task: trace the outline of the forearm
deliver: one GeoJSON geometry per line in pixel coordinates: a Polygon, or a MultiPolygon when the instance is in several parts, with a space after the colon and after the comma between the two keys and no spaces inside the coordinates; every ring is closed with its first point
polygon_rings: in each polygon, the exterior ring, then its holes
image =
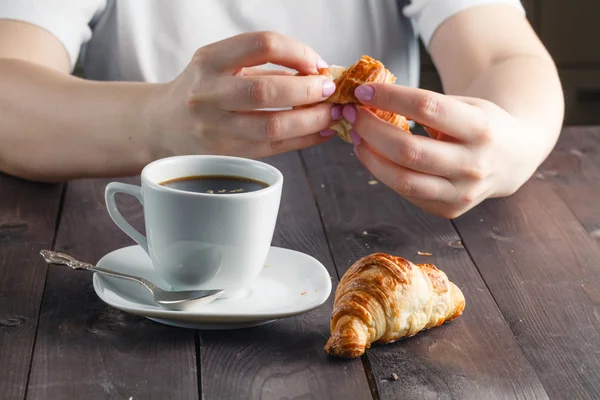
{"type": "Polygon", "coordinates": [[[0,59],[0,170],[26,179],[45,181],[60,181],[74,178],[129,175],[138,173],[145,164],[157,156],[156,140],[151,140],[157,128],[153,121],[156,114],[151,100],[155,93],[161,90],[161,85],[141,83],[92,82],[59,73],[23,61],[0,59]]]}
{"type": "Polygon", "coordinates": [[[562,125],[564,113],[564,103],[561,85],[556,69],[549,57],[522,55],[515,55],[491,65],[479,73],[463,87],[448,85],[450,94],[481,98],[495,103],[527,126],[530,137],[526,140],[532,153],[538,163],[542,161],[554,147],[562,125]]]}

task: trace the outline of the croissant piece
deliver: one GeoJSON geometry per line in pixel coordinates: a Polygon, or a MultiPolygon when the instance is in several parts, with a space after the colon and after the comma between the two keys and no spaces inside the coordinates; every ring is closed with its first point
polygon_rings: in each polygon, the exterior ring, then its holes
{"type": "MultiPolygon", "coordinates": [[[[331,66],[327,68],[320,69],[319,73],[332,79],[336,84],[336,91],[324,102],[339,104],[359,104],[360,102],[354,95],[355,88],[368,82],[387,83],[392,84],[396,82],[396,78],[390,71],[386,69],[382,63],[368,56],[363,56],[355,64],[348,68],[337,66],[331,66]]],[[[398,114],[373,108],[368,108],[380,118],[410,133],[408,122],[405,117],[398,114]]],[[[343,118],[330,127],[345,141],[351,143],[350,132],[352,126],[350,122],[343,118]]]]}
{"type": "Polygon", "coordinates": [[[336,66],[320,69],[319,73],[333,79],[336,84],[336,91],[325,101],[329,103],[344,104],[351,104],[360,103],[353,93],[356,87],[368,82],[388,83],[392,84],[396,82],[396,78],[390,71],[386,69],[382,63],[368,56],[362,56],[355,64],[347,68],[336,66]]]}
{"type": "Polygon", "coordinates": [[[325,351],[330,355],[345,358],[352,358],[360,356],[374,343],[384,344],[413,336],[423,330],[438,326],[461,315],[465,306],[465,299],[460,289],[448,279],[445,273],[431,264],[415,264],[403,258],[383,253],[377,253],[364,257],[354,263],[342,278],[336,290],[332,315],[330,325],[331,335],[325,346],[325,351]]]}

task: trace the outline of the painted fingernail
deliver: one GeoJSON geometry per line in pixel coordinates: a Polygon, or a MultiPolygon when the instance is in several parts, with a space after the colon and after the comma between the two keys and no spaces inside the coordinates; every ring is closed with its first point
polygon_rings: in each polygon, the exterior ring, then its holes
{"type": "Polygon", "coordinates": [[[317,69],[326,68],[330,67],[329,66],[328,63],[324,61],[320,56],[317,61],[317,69]]]}
{"type": "Polygon", "coordinates": [[[331,110],[331,114],[332,120],[337,121],[341,119],[343,115],[342,114],[343,106],[341,105],[334,105],[331,110]]]}
{"type": "Polygon", "coordinates": [[[342,112],[344,118],[350,123],[354,123],[356,119],[356,109],[354,105],[345,105],[342,112]]]}
{"type": "Polygon", "coordinates": [[[322,131],[321,130],[320,135],[323,137],[329,137],[335,134],[336,132],[334,130],[330,129],[326,129],[322,131]]]}
{"type": "Polygon", "coordinates": [[[350,131],[350,136],[353,143],[355,147],[359,146],[362,140],[358,133],[353,129],[351,130],[350,131]]]}
{"type": "Polygon", "coordinates": [[[336,87],[334,82],[332,80],[326,79],[323,82],[323,86],[322,93],[323,97],[328,97],[332,95],[335,91],[336,87]]]}
{"type": "Polygon", "coordinates": [[[362,86],[358,86],[355,90],[354,93],[357,99],[363,102],[368,102],[372,100],[374,95],[374,90],[375,89],[370,86],[366,85],[360,85],[362,86]]]}

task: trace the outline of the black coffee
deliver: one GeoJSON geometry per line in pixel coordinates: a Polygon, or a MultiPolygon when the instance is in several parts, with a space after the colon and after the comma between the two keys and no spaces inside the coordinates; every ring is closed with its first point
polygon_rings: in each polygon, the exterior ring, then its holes
{"type": "Polygon", "coordinates": [[[248,178],[229,176],[190,176],[188,177],[178,178],[165,181],[160,183],[160,185],[170,188],[184,191],[200,193],[221,194],[230,194],[251,192],[260,190],[269,186],[261,181],[248,178]]]}

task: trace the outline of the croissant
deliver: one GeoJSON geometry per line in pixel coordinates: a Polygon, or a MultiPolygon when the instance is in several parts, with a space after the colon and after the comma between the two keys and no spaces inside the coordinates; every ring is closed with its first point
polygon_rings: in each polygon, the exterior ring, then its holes
{"type": "Polygon", "coordinates": [[[360,356],[374,343],[387,344],[403,338],[410,337],[425,329],[439,326],[461,315],[465,306],[465,299],[461,291],[454,283],[450,282],[446,274],[431,264],[415,264],[403,258],[383,253],[375,253],[361,259],[354,263],[341,279],[335,293],[334,306],[330,324],[331,335],[325,346],[326,353],[343,358],[352,358],[360,356]]]}
{"type": "MultiPolygon", "coordinates": [[[[354,95],[355,88],[367,82],[390,83],[395,83],[396,78],[390,71],[386,69],[382,63],[366,55],[349,68],[338,66],[332,66],[325,68],[319,70],[319,74],[326,76],[333,80],[336,84],[336,91],[324,102],[339,104],[357,104],[361,102],[354,95]]],[[[410,133],[410,129],[406,118],[398,114],[373,108],[368,108],[380,118],[410,133]]],[[[350,122],[343,118],[330,127],[345,141],[351,143],[350,132],[352,126],[350,122]]]]}

